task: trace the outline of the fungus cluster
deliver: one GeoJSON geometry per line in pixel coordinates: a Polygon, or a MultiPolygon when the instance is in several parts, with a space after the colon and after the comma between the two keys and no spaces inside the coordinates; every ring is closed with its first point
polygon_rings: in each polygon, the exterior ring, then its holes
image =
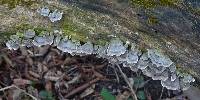
{"type": "Polygon", "coordinates": [[[112,64],[120,64],[124,66],[125,67],[129,67],[132,71],[136,71],[141,70],[143,73],[145,75],[152,78],[154,80],[160,80],[162,86],[167,88],[168,89],[172,90],[187,89],[190,85],[190,83],[195,81],[193,77],[190,75],[181,75],[183,76],[178,75],[177,71],[176,70],[176,66],[172,60],[168,57],[160,52],[154,49],[147,49],[147,52],[141,52],[138,48],[137,50],[136,45],[132,44],[131,45],[129,49],[123,43],[120,39],[114,39],[104,46],[98,45],[94,45],[89,41],[84,44],[82,44],[78,41],[73,40],[68,37],[65,37],[59,34],[52,32],[53,33],[44,32],[44,34],[36,36],[34,30],[30,29],[26,31],[25,31],[22,37],[16,36],[18,35],[13,35],[11,36],[9,41],[7,41],[6,46],[11,50],[16,50],[20,48],[20,46],[24,46],[28,47],[35,46],[40,47],[46,45],[52,45],[57,47],[57,48],[63,52],[68,53],[72,55],[81,55],[79,56],[95,54],[98,57],[104,58],[109,60],[108,61],[112,64]]]}
{"type": "Polygon", "coordinates": [[[61,20],[63,13],[58,11],[57,9],[52,12],[50,11],[48,7],[44,7],[37,10],[37,11],[41,16],[48,17],[49,18],[51,22],[55,22],[61,20]]]}

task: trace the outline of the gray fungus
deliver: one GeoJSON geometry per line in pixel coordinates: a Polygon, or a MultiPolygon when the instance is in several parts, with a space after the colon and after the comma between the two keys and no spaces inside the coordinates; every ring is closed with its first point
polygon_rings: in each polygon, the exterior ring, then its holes
{"type": "Polygon", "coordinates": [[[125,67],[130,68],[131,70],[137,72],[135,71],[141,70],[143,73],[145,75],[152,78],[154,80],[160,80],[162,86],[168,88],[166,89],[175,90],[181,90],[179,89],[185,90],[189,88],[190,87],[190,83],[195,81],[195,79],[190,75],[184,75],[182,76],[178,75],[175,64],[174,63],[171,59],[157,50],[153,49],[147,49],[147,52],[142,53],[139,49],[135,48],[135,45],[131,44],[131,49],[128,49],[121,40],[117,38],[112,39],[109,43],[104,46],[96,45],[94,45],[89,41],[84,44],[81,45],[80,42],[76,41],[72,41],[70,38],[59,35],[58,34],[53,32],[51,33],[44,32],[45,34],[37,36],[35,34],[34,30],[30,29],[26,31],[25,31],[23,35],[24,38],[20,38],[16,35],[11,35],[10,40],[6,42],[6,46],[11,50],[17,50],[21,46],[29,47],[34,46],[40,47],[46,45],[52,45],[58,47],[56,48],[60,50],[63,52],[68,53],[72,55],[79,55],[81,56],[94,54],[98,57],[108,59],[108,61],[112,64],[121,64],[125,67]]]}

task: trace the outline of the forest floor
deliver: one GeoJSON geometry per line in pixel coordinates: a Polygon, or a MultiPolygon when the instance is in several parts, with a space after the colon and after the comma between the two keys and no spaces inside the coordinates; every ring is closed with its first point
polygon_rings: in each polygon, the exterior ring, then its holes
{"type": "Polygon", "coordinates": [[[2,46],[0,49],[0,99],[13,100],[30,100],[34,99],[49,100],[59,100],[63,99],[76,100],[156,100],[160,99],[181,100],[186,100],[186,98],[182,96],[182,91],[171,91],[166,89],[161,86],[160,81],[155,81],[150,78],[143,75],[141,71],[135,72],[132,71],[128,68],[123,67],[109,64],[107,60],[105,59],[95,57],[95,55],[83,56],[72,56],[66,53],[64,53],[55,48],[51,46],[37,47],[33,47],[28,49],[23,47],[16,51],[12,51],[7,49],[6,47],[2,46]]]}

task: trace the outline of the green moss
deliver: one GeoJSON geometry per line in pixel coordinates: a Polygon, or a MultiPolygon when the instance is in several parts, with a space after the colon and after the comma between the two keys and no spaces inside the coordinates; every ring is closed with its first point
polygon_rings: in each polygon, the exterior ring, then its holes
{"type": "Polygon", "coordinates": [[[92,42],[97,45],[105,45],[109,42],[111,38],[108,38],[107,34],[106,34],[100,33],[102,34],[95,35],[95,37],[91,37],[92,42]]]}
{"type": "Polygon", "coordinates": [[[144,53],[148,52],[146,48],[144,47],[139,47],[139,50],[143,53],[144,53]]]}
{"type": "Polygon", "coordinates": [[[148,24],[153,25],[158,23],[159,22],[157,18],[155,16],[149,15],[148,19],[147,20],[148,24]]]}
{"type": "Polygon", "coordinates": [[[21,23],[17,25],[13,28],[15,32],[24,32],[26,30],[30,29],[34,29],[34,30],[38,36],[41,32],[46,31],[50,32],[51,30],[51,29],[39,26],[33,26],[27,23],[21,23]]]}
{"type": "Polygon", "coordinates": [[[21,23],[17,25],[16,25],[14,29],[16,29],[16,31],[21,31],[26,30],[31,28],[33,27],[29,24],[25,23],[21,23]]]}
{"type": "Polygon", "coordinates": [[[146,44],[152,45],[150,46],[153,47],[156,49],[158,49],[162,47],[162,44],[161,46],[162,43],[159,43],[162,41],[158,41],[158,39],[157,38],[152,36],[147,33],[140,32],[139,36],[140,35],[141,38],[142,36],[142,41],[146,44]]]}
{"type": "Polygon", "coordinates": [[[140,6],[145,8],[149,8],[154,7],[158,4],[154,3],[156,2],[152,0],[131,0],[131,3],[135,5],[140,6]]]}
{"type": "Polygon", "coordinates": [[[99,45],[103,45],[103,46],[107,44],[109,42],[103,39],[98,39],[100,40],[95,41],[95,44],[99,45]]]}
{"type": "Polygon", "coordinates": [[[10,30],[5,32],[0,33],[0,42],[6,41],[10,36],[17,33],[19,36],[22,36],[22,34],[24,31],[25,30],[32,28],[29,24],[23,23],[21,23],[15,26],[10,30]]]}
{"type": "Polygon", "coordinates": [[[179,0],[158,0],[160,1],[160,5],[167,6],[172,6],[177,4],[181,1],[179,0]]]}
{"type": "Polygon", "coordinates": [[[84,42],[86,42],[88,40],[87,35],[88,32],[87,29],[82,28],[77,25],[68,19],[66,18],[62,21],[61,26],[62,31],[63,29],[64,35],[68,35],[69,36],[73,39],[78,40],[84,42]]]}
{"type": "Polygon", "coordinates": [[[35,27],[34,30],[36,34],[37,35],[43,34],[41,33],[45,31],[49,32],[51,31],[51,30],[47,28],[41,27],[37,26],[39,27],[35,27]]]}
{"type": "Polygon", "coordinates": [[[72,8],[74,9],[69,9],[67,10],[67,14],[64,15],[60,23],[59,23],[61,27],[62,31],[63,29],[64,35],[67,35],[71,37],[72,39],[77,40],[84,42],[88,42],[86,41],[91,40],[93,42],[94,37],[90,33],[91,27],[97,23],[94,23],[94,19],[96,18],[95,16],[91,17],[92,15],[92,14],[86,11],[80,10],[76,8],[72,8]],[[73,21],[74,20],[73,17],[75,16],[77,20],[73,21]]]}
{"type": "Polygon", "coordinates": [[[15,8],[16,5],[20,5],[27,6],[28,7],[32,5],[35,1],[31,0],[0,0],[0,4],[7,4],[9,8],[15,8]]]}
{"type": "Polygon", "coordinates": [[[21,38],[25,35],[24,34],[23,32],[18,32],[15,34],[21,38]]]}
{"type": "Polygon", "coordinates": [[[0,44],[5,42],[5,41],[9,39],[10,35],[16,34],[13,32],[2,32],[4,33],[0,33],[0,44]]]}
{"type": "Polygon", "coordinates": [[[199,74],[194,71],[194,70],[189,68],[189,66],[187,69],[183,67],[182,67],[178,64],[176,64],[176,68],[179,75],[181,76],[188,75],[189,74],[199,78],[199,74]]]}
{"type": "Polygon", "coordinates": [[[131,0],[131,2],[132,4],[140,7],[149,8],[153,8],[159,6],[173,6],[178,4],[178,2],[179,4],[181,0],[131,0]]]}

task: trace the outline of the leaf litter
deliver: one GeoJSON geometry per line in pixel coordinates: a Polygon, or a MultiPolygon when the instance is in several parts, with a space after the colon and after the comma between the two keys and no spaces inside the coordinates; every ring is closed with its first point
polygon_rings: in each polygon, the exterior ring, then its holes
{"type": "Polygon", "coordinates": [[[175,94],[170,90],[164,89],[163,91],[161,84],[142,74],[135,73],[130,69],[126,68],[121,65],[116,66],[110,65],[106,59],[95,57],[95,55],[79,56],[73,56],[69,54],[64,53],[54,47],[49,45],[47,45],[40,47],[34,47],[28,48],[20,47],[20,49],[16,51],[6,49],[2,46],[0,50],[0,84],[1,90],[0,99],[13,99],[17,100],[24,99],[32,99],[39,100],[37,99],[48,100],[60,100],[64,99],[85,100],[157,100],[160,96],[162,90],[162,95],[161,99],[168,98],[173,98],[180,95],[181,91],[175,94]]]}

